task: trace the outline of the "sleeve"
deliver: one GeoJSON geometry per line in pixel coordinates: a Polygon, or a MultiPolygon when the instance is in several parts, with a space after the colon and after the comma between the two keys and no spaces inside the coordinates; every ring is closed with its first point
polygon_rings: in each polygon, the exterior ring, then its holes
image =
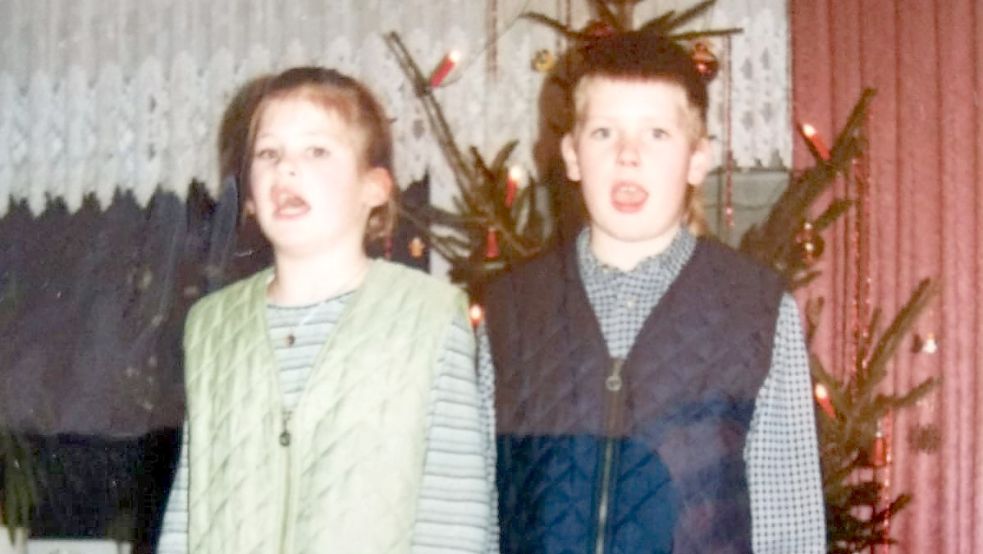
{"type": "Polygon", "coordinates": [[[478,330],[478,362],[477,366],[480,392],[483,405],[483,411],[486,438],[487,442],[486,467],[486,476],[492,493],[491,528],[491,535],[486,552],[490,554],[498,554],[500,550],[500,531],[498,515],[499,511],[498,491],[496,478],[497,466],[496,426],[495,413],[495,370],[491,353],[488,335],[483,323],[478,330]]]}
{"type": "Polygon", "coordinates": [[[776,327],[770,370],[759,392],[745,450],[751,504],[753,551],[759,554],[821,554],[826,552],[826,532],[823,496],[814,406],[808,356],[795,299],[786,293],[781,300],[776,327]]]}
{"type": "Polygon", "coordinates": [[[183,430],[178,465],[168,499],[163,518],[161,531],[156,550],[157,554],[186,554],[188,550],[188,501],[189,479],[188,446],[188,426],[186,421],[183,430]]]}
{"type": "Polygon", "coordinates": [[[495,529],[494,483],[488,472],[494,468],[494,445],[491,441],[490,382],[478,376],[475,367],[475,338],[464,313],[454,320],[438,363],[438,373],[433,386],[431,407],[429,415],[426,454],[412,548],[414,554],[486,553],[490,551],[495,529]]]}

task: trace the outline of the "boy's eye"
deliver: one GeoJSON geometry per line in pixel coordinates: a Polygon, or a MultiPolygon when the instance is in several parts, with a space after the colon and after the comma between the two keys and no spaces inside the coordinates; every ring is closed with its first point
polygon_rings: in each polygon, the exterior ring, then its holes
{"type": "Polygon", "coordinates": [[[308,148],[308,154],[312,157],[316,158],[320,158],[328,156],[330,152],[326,148],[318,146],[315,146],[308,148]]]}
{"type": "Polygon", "coordinates": [[[657,139],[661,139],[668,138],[669,134],[665,129],[658,128],[654,128],[651,132],[653,138],[657,139]]]}
{"type": "Polygon", "coordinates": [[[611,134],[610,129],[604,127],[600,127],[594,129],[589,132],[589,137],[595,139],[604,139],[608,138],[611,134]]]}

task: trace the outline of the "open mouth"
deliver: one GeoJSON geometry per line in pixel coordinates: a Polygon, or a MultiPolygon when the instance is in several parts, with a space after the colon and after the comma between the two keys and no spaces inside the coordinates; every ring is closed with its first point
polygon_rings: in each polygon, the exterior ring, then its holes
{"type": "Polygon", "coordinates": [[[627,181],[623,181],[615,184],[611,191],[611,202],[613,207],[618,211],[624,213],[633,213],[641,210],[644,206],[649,195],[647,191],[636,183],[627,181]]]}
{"type": "Polygon", "coordinates": [[[306,214],[310,208],[306,201],[299,196],[289,192],[278,192],[273,196],[274,212],[274,216],[282,218],[288,218],[297,217],[306,214]]]}

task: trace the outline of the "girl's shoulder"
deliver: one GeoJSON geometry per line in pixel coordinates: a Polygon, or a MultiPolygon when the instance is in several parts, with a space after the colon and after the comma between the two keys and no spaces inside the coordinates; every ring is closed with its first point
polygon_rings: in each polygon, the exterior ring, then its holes
{"type": "Polygon", "coordinates": [[[380,259],[373,262],[375,266],[373,270],[383,282],[388,283],[392,286],[406,289],[417,290],[431,294],[456,298],[464,294],[460,288],[451,284],[447,280],[436,277],[418,269],[395,262],[380,259]]]}
{"type": "Polygon", "coordinates": [[[265,291],[265,286],[270,280],[272,273],[272,268],[266,268],[252,275],[226,285],[205,295],[193,304],[188,315],[189,320],[213,317],[228,317],[233,312],[250,308],[259,300],[261,306],[265,291]]]}

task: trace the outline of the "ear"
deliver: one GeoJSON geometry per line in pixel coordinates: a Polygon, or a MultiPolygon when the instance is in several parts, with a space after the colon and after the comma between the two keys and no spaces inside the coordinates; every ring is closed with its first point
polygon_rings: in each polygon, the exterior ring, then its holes
{"type": "Polygon", "coordinates": [[[710,170],[712,154],[708,138],[703,137],[696,142],[691,153],[687,178],[687,183],[694,186],[701,186],[710,170]]]}
{"type": "Polygon", "coordinates": [[[256,215],[256,207],[255,203],[252,198],[248,198],[244,201],[243,208],[243,214],[248,217],[256,215]]]}
{"type": "Polygon", "coordinates": [[[390,199],[394,185],[393,180],[388,170],[381,168],[373,168],[368,170],[363,179],[363,188],[362,197],[366,204],[371,209],[383,205],[390,199]]]}
{"type": "Polygon", "coordinates": [[[574,139],[571,133],[566,133],[562,138],[560,143],[562,156],[566,169],[566,174],[569,180],[577,182],[581,180],[581,174],[579,166],[579,162],[574,143],[574,139]]]}

